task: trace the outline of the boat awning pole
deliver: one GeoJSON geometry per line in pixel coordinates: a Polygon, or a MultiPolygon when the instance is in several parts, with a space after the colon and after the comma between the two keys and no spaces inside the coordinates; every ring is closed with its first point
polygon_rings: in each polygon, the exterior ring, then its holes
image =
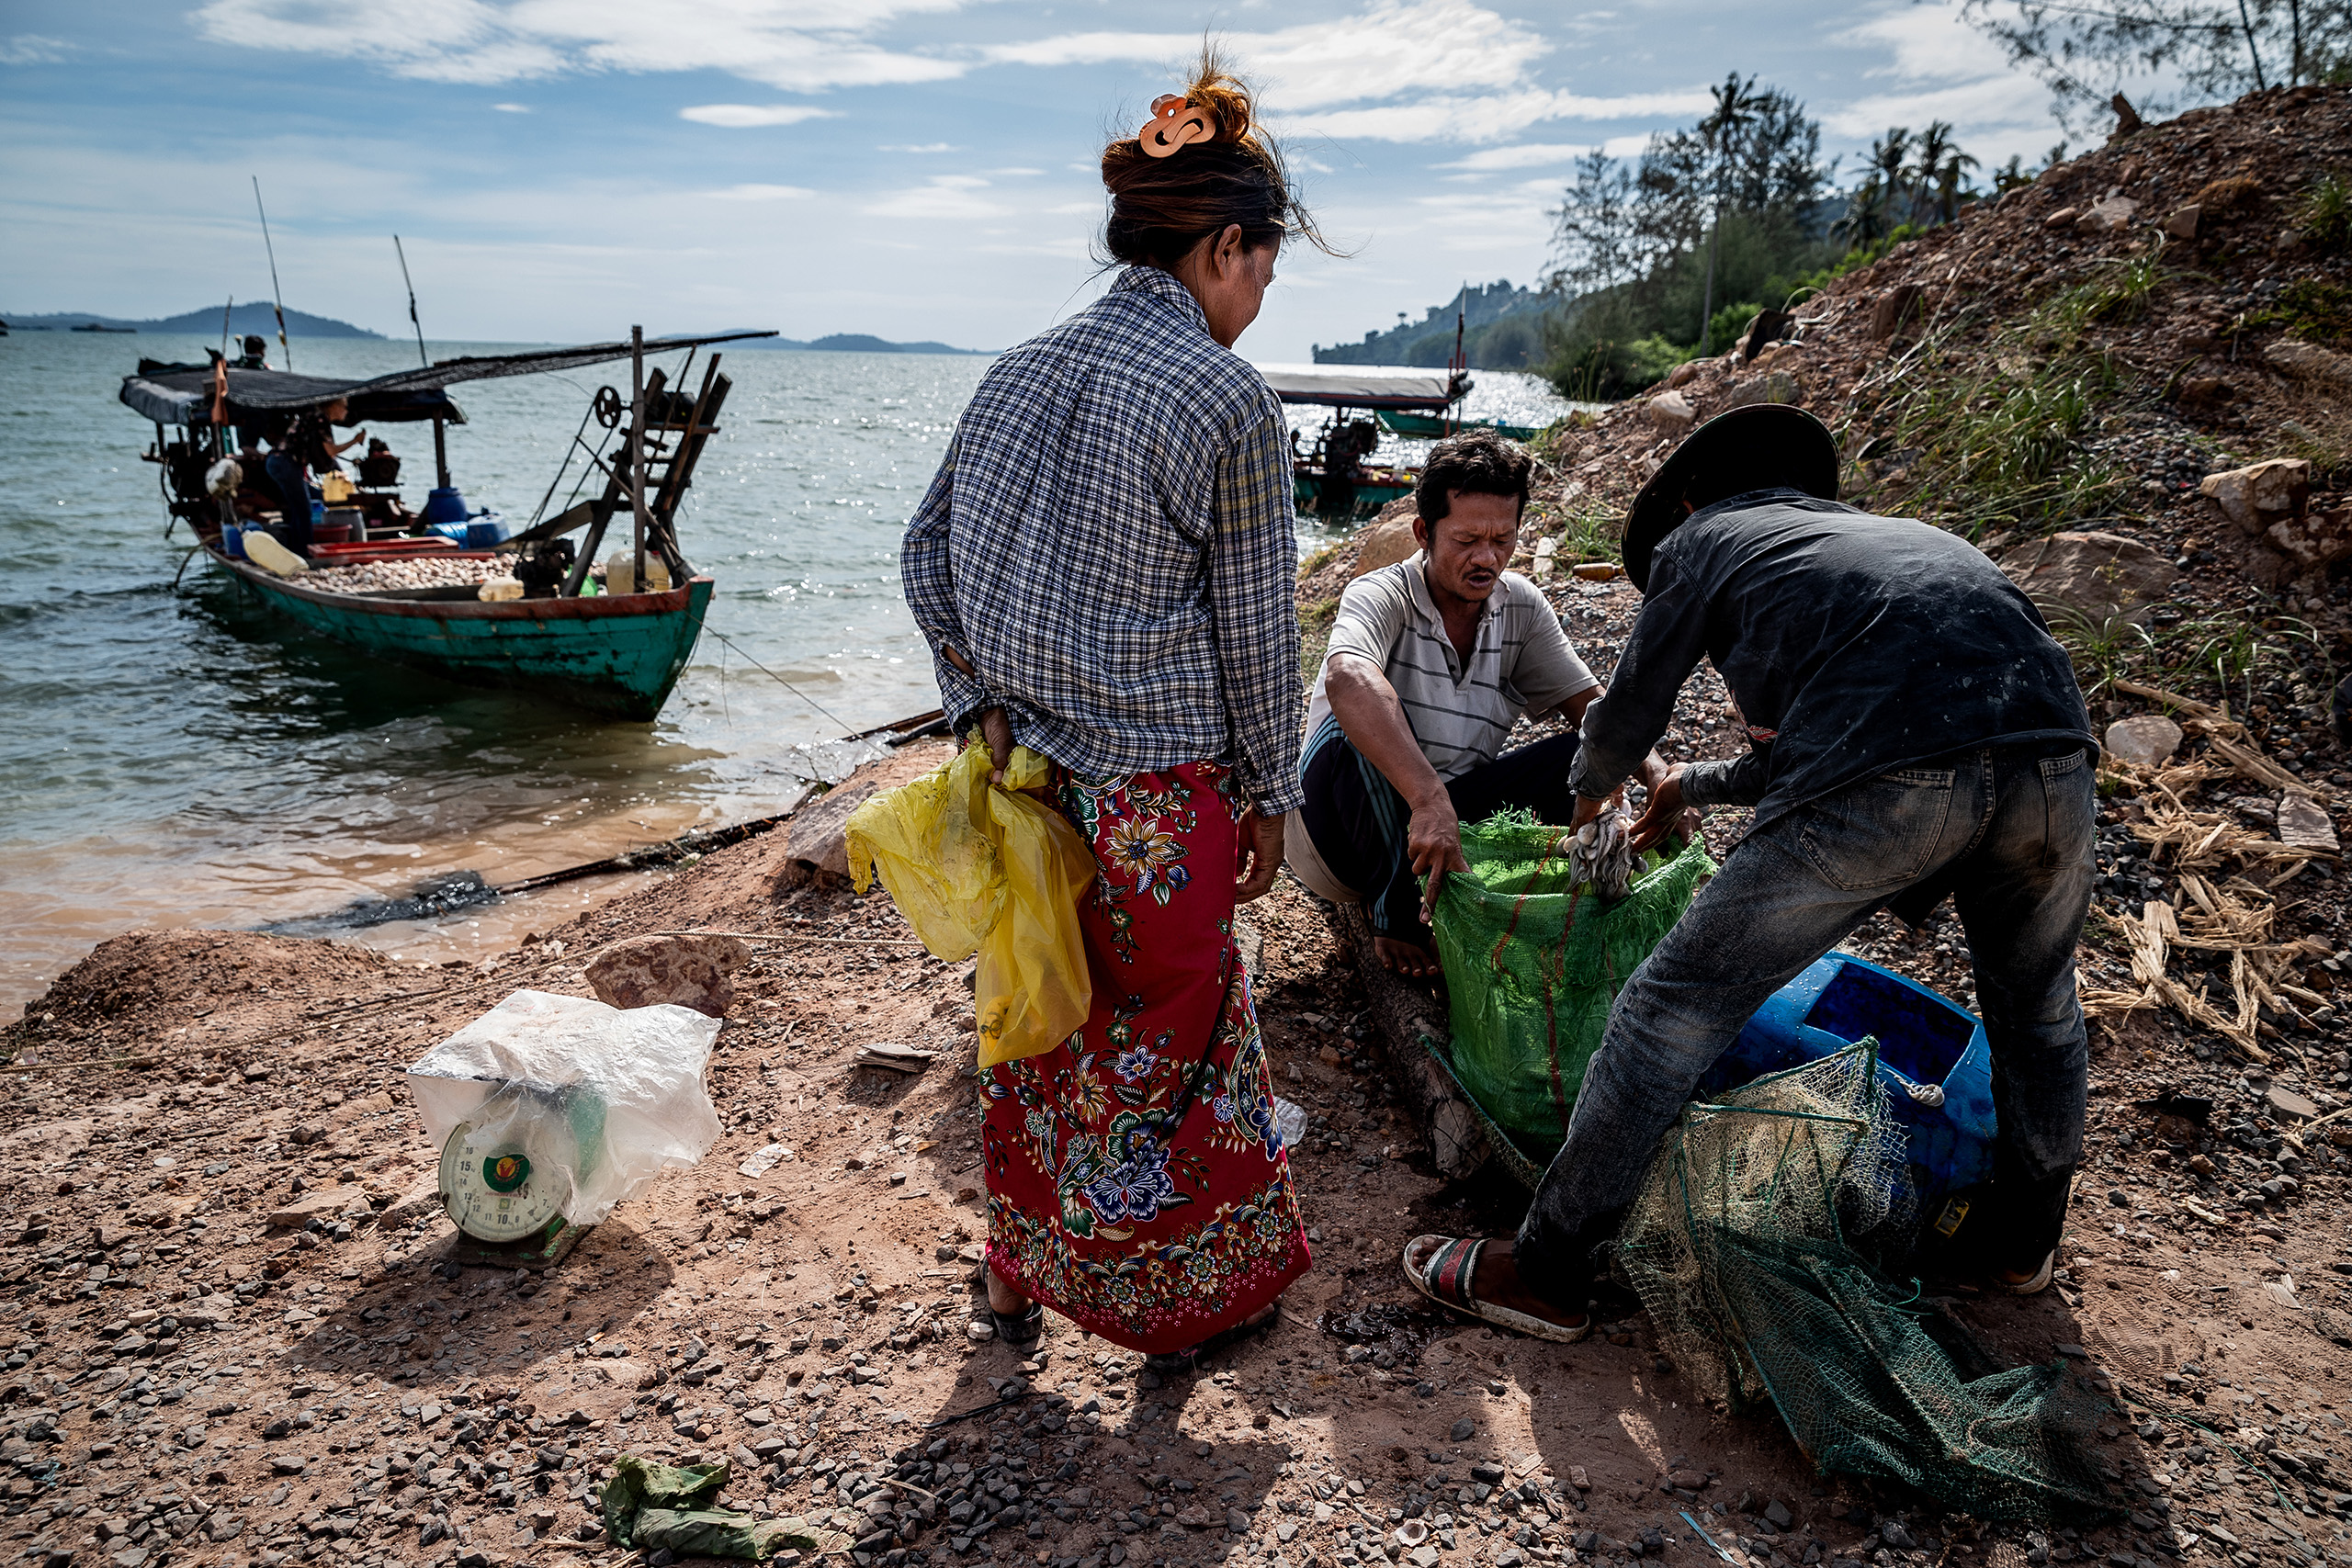
{"type": "Polygon", "coordinates": [[[643,356],[643,336],[641,325],[631,326],[632,404],[628,472],[633,516],[634,562],[631,590],[643,592],[648,515],[644,482],[646,414],[643,356]]]}
{"type": "Polygon", "coordinates": [[[450,478],[447,454],[445,419],[437,415],[432,420],[437,487],[444,489],[450,488],[450,478]]]}

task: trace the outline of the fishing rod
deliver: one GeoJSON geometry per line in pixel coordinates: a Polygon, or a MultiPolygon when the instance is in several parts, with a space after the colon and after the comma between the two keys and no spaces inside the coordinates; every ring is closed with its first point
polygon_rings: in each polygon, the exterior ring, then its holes
{"type": "Polygon", "coordinates": [[[409,316],[415,333],[421,365],[429,367],[430,362],[427,355],[419,321],[415,297],[400,237],[394,233],[393,238],[407,293],[409,316]]]}
{"type": "Polygon", "coordinates": [[[274,248],[267,224],[257,176],[254,175],[252,179],[271,271],[277,334],[286,370],[292,371],[290,346],[288,336],[282,301],[282,291],[275,264],[274,248]]]}

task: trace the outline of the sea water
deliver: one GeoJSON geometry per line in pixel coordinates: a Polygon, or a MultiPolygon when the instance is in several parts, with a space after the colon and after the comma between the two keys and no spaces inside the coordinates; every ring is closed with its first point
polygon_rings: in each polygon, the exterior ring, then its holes
{"type": "MultiPolygon", "coordinates": [[[[680,519],[684,554],[717,583],[704,637],[661,718],[650,725],[601,722],[523,693],[477,691],[369,660],[248,606],[165,521],[158,466],[139,459],[156,432],[116,400],[138,357],[201,362],[205,339],[48,333],[0,338],[0,552],[14,567],[0,583],[0,1005],[27,1002],[99,940],[134,926],[250,927],[314,916],[470,870],[494,885],[584,863],[685,830],[764,816],[874,750],[838,738],[937,705],[929,659],[900,598],[897,543],[988,360],[982,357],[719,350],[734,388],[680,519]]],[[[471,383],[451,389],[469,422],[447,434],[453,483],[519,527],[539,504],[598,385],[628,389],[627,361],[568,373],[471,383]]],[[[611,895],[626,879],[604,878],[446,916],[355,930],[348,935],[420,962],[481,955],[611,895]]],[[[295,370],[362,378],[414,366],[415,345],[385,340],[296,341],[295,370]]],[[[1561,408],[1532,378],[1482,374],[1472,413],[1541,423],[1561,408]]],[[[429,424],[371,426],[402,457],[401,491],[415,508],[434,480],[429,424]]],[[[434,358],[527,345],[433,344],[434,358]]],[[[1389,441],[1377,460],[1412,459],[1426,445],[1389,441]]],[[[1303,446],[1325,411],[1296,409],[1303,446]]],[[[1329,537],[1302,519],[1303,549],[1329,537]]]]}

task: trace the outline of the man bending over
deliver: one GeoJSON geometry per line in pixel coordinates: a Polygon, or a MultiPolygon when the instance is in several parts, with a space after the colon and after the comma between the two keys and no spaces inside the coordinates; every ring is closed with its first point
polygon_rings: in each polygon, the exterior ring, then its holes
{"type": "MultiPolygon", "coordinates": [[[[1514,552],[1532,462],[1523,447],[1483,430],[1443,440],[1431,451],[1416,492],[1416,558],[1359,577],[1344,592],[1308,711],[1301,769],[1306,798],[1287,856],[1292,870],[1310,889],[1339,903],[1363,902],[1382,963],[1407,975],[1436,975],[1421,880],[1431,873],[1464,869],[1458,826],[1510,807],[1528,808],[1543,822],[1566,822],[1577,803],[1567,777],[1579,740],[1572,731],[1501,753],[1503,743],[1521,716],[1559,714],[1573,727],[1603,689],[1568,642],[1558,617],[1531,581],[1504,570],[1514,552]]],[[[1663,780],[1665,764],[1653,754],[1643,762],[1645,776],[1663,780]]]]}
{"type": "Polygon", "coordinates": [[[1754,828],[1620,992],[1555,1157],[1514,1242],[1417,1237],[1403,1259],[1415,1287],[1462,1311],[1550,1339],[1582,1337],[1598,1249],[1613,1238],[1668,1125],[1760,1003],[1883,907],[1917,925],[1950,893],[1967,938],[1988,1040],[1998,1130],[1985,1216],[1975,1223],[1993,1243],[1989,1284],[2019,1294],[2046,1287],[2082,1143],[2088,1055],[2073,962],[2094,878],[2094,738],[2070,663],[2030,601],[1969,542],[1921,522],[1873,516],[1836,501],[1840,459],[1829,432],[1801,409],[1758,404],[1723,414],[1686,438],[1633,503],[1624,541],[1626,571],[1646,596],[1607,697],[1586,713],[1574,777],[1577,822],[1590,819],[1669,722],[1678,691],[1702,656],[1719,671],[1744,715],[1752,750],[1735,761],[1676,765],[1652,795],[1634,842],[1656,838],[1684,804],[1754,806],[1754,828]]]}

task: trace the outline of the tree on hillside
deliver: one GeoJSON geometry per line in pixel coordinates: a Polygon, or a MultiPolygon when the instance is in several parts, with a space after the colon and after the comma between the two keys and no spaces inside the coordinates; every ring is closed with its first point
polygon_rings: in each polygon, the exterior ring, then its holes
{"type": "Polygon", "coordinates": [[[1722,220],[1734,151],[1744,144],[1748,128],[1753,124],[1763,100],[1754,92],[1755,79],[1751,76],[1744,84],[1736,73],[1729,74],[1720,87],[1711,89],[1714,108],[1698,126],[1698,133],[1714,167],[1714,200],[1701,319],[1701,354],[1711,353],[1709,335],[1713,309],[1713,289],[1721,237],[1722,220]]]}
{"type": "Polygon", "coordinates": [[[2176,77],[2185,89],[2184,98],[2153,97],[2139,106],[2145,115],[2170,114],[2186,101],[2227,99],[2270,85],[2352,79],[2352,0],[1963,0],[1962,16],[2050,86],[2061,120],[2086,129],[2106,118],[2111,96],[2149,73],[2176,77]]]}

